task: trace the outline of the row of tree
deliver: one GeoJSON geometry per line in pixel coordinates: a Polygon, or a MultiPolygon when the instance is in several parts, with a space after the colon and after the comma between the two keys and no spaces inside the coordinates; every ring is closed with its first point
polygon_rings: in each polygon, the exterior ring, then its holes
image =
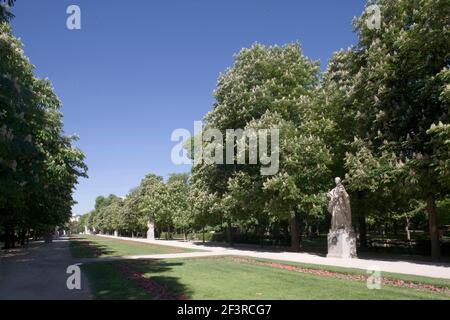
{"type": "Polygon", "coordinates": [[[9,21],[13,16],[6,5],[13,6],[14,0],[2,1],[0,7],[0,235],[6,248],[14,247],[18,238],[22,243],[31,236],[37,237],[52,230],[57,226],[66,223],[71,215],[71,208],[74,203],[72,194],[78,178],[86,175],[86,167],[83,161],[84,157],[83,153],[72,145],[76,138],[63,135],[62,115],[59,110],[61,105],[49,81],[34,76],[34,68],[23,52],[22,44],[12,33],[9,21]]]}
{"type": "Polygon", "coordinates": [[[175,174],[171,175],[165,184],[162,177],[150,174],[143,179],[139,187],[132,189],[125,199],[112,195],[105,197],[100,196],[96,200],[95,209],[89,213],[81,217],[80,222],[80,226],[87,227],[92,231],[96,231],[104,233],[112,233],[116,231],[126,235],[137,236],[145,235],[147,231],[147,224],[150,218],[154,219],[157,225],[160,230],[166,230],[170,232],[171,228],[176,228],[186,233],[191,230],[193,219],[192,211],[189,207],[189,174],[175,174]]]}
{"type": "MultiPolygon", "coordinates": [[[[271,176],[260,175],[261,165],[241,164],[223,165],[204,162],[193,167],[190,179],[173,177],[166,183],[159,177],[150,175],[124,199],[113,197],[97,201],[96,209],[89,217],[89,225],[99,230],[145,231],[148,217],[154,217],[159,227],[176,226],[197,229],[207,226],[227,226],[230,242],[235,225],[251,224],[262,234],[284,226],[290,233],[292,249],[298,250],[300,243],[300,226],[326,217],[326,191],[331,189],[334,176],[346,177],[344,182],[351,195],[355,224],[358,228],[360,244],[366,246],[367,223],[374,220],[383,223],[401,217],[408,228],[411,218],[418,212],[426,210],[433,257],[439,257],[439,245],[437,201],[448,199],[450,186],[450,29],[450,7],[446,0],[378,0],[367,3],[380,5],[382,21],[378,30],[368,26],[368,12],[355,20],[355,30],[360,38],[358,44],[333,56],[325,73],[320,72],[319,64],[304,56],[298,43],[268,47],[258,43],[236,55],[234,65],[220,76],[215,94],[216,101],[212,111],[204,117],[205,129],[219,129],[225,137],[226,129],[265,129],[276,128],[280,130],[280,153],[279,172],[271,176]]],[[[227,152],[217,148],[219,141],[201,141],[204,151],[227,152]]],[[[243,141],[234,140],[237,154],[237,145],[243,141]]]]}

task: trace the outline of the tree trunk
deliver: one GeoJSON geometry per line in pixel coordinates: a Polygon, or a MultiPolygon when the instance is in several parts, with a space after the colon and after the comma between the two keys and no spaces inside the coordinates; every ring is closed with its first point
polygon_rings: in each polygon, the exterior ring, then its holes
{"type": "Polygon", "coordinates": [[[429,228],[431,244],[431,255],[433,260],[438,260],[440,257],[440,245],[438,232],[437,217],[437,210],[434,197],[433,195],[429,195],[427,199],[427,209],[429,221],[429,228]]]}
{"type": "Polygon", "coordinates": [[[407,241],[410,242],[411,240],[411,235],[409,227],[410,227],[410,221],[409,217],[406,216],[406,224],[405,229],[407,237],[407,241]]]}
{"type": "Polygon", "coordinates": [[[284,233],[283,231],[284,239],[284,245],[288,246],[289,244],[290,235],[289,228],[289,222],[283,226],[284,233]]]}
{"type": "Polygon", "coordinates": [[[357,210],[358,224],[359,238],[360,248],[365,249],[367,248],[367,231],[366,214],[365,209],[362,202],[363,202],[364,193],[360,191],[355,194],[355,206],[357,210]]]}
{"type": "Polygon", "coordinates": [[[228,221],[227,233],[228,235],[228,242],[231,247],[235,246],[234,245],[234,243],[232,225],[231,221],[228,221]]]}
{"type": "Polygon", "coordinates": [[[398,225],[397,221],[394,221],[393,224],[393,231],[395,236],[399,235],[398,234],[398,225]]]}
{"type": "Polygon", "coordinates": [[[281,239],[280,227],[279,223],[276,223],[272,228],[272,232],[275,242],[274,241],[275,246],[281,245],[280,244],[280,237],[281,239]]]}
{"type": "Polygon", "coordinates": [[[202,242],[205,243],[205,230],[203,227],[202,232],[202,242]]]}
{"type": "Polygon", "coordinates": [[[359,212],[358,218],[359,236],[360,244],[360,248],[366,249],[367,247],[367,227],[365,214],[364,214],[361,212],[359,212]]]}
{"type": "Polygon", "coordinates": [[[13,226],[10,230],[10,248],[15,248],[15,241],[16,243],[15,234],[15,230],[13,226]]]}
{"type": "Polygon", "coordinates": [[[296,215],[293,215],[290,219],[290,224],[291,244],[291,249],[296,252],[300,250],[300,243],[299,230],[299,226],[298,221],[296,215]]]}
{"type": "Polygon", "coordinates": [[[20,240],[21,246],[24,246],[25,245],[26,229],[24,228],[23,227],[21,231],[20,240]]]}
{"type": "Polygon", "coordinates": [[[260,247],[263,248],[264,246],[264,231],[265,231],[263,226],[261,225],[259,225],[259,231],[260,243],[260,247]]]}
{"type": "Polygon", "coordinates": [[[5,238],[4,249],[10,249],[10,229],[8,225],[6,223],[5,228],[5,238]]]}

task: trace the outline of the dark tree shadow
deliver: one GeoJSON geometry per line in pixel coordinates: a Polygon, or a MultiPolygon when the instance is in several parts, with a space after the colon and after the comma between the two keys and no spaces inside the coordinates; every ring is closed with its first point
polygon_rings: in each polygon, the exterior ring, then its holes
{"type": "Polygon", "coordinates": [[[90,282],[93,293],[95,299],[120,300],[183,300],[188,299],[192,292],[191,290],[181,283],[179,278],[160,274],[170,271],[174,267],[184,265],[180,262],[170,262],[154,259],[152,260],[139,260],[101,261],[86,263],[82,265],[82,269],[86,274],[90,282]]]}

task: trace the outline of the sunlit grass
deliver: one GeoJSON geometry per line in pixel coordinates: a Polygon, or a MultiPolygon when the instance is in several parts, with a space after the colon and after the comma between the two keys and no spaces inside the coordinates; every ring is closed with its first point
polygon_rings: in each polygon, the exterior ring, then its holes
{"type": "MultiPolygon", "coordinates": [[[[278,300],[291,299],[300,299],[304,300],[315,299],[402,299],[450,299],[448,295],[441,293],[435,293],[414,289],[383,285],[380,290],[369,290],[365,282],[341,279],[312,274],[295,272],[263,265],[255,265],[237,262],[230,257],[210,257],[206,258],[172,259],[146,261],[130,261],[126,262],[135,270],[156,281],[166,286],[176,293],[185,295],[191,299],[274,299],[278,300]]],[[[98,291],[107,292],[112,290],[107,281],[102,281],[102,276],[98,281],[92,269],[99,274],[103,268],[106,273],[114,269],[115,262],[84,266],[98,291]]],[[[415,280],[424,283],[430,282],[448,286],[448,281],[419,277],[406,276],[404,280],[415,280]]],[[[130,280],[121,294],[120,292],[114,292],[114,298],[128,299],[128,286],[135,286],[130,280]]],[[[300,264],[277,262],[284,265],[305,266],[300,264]]],[[[403,275],[393,275],[389,276],[400,280],[403,275]]],[[[96,295],[100,298],[109,298],[108,294],[96,295]]],[[[346,272],[344,268],[339,268],[338,272],[346,272]]],[[[349,274],[362,271],[349,270],[349,274]]],[[[150,296],[141,289],[142,293],[149,297],[150,296]]],[[[112,280],[114,285],[118,280],[112,280]]],[[[114,275],[121,277],[118,273],[114,275]]]]}
{"type": "Polygon", "coordinates": [[[120,256],[143,255],[177,253],[192,252],[195,250],[151,244],[139,242],[118,239],[106,238],[95,236],[79,236],[71,239],[71,251],[73,256],[77,258],[86,258],[103,257],[120,256]]]}

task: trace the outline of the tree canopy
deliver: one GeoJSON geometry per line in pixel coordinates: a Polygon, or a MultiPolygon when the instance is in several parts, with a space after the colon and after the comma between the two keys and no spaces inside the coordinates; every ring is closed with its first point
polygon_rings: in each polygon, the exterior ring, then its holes
{"type": "MultiPolygon", "coordinates": [[[[25,55],[20,41],[12,35],[11,28],[4,16],[6,9],[2,5],[0,15],[0,178],[0,229],[5,234],[5,247],[14,246],[14,236],[19,231],[23,239],[26,234],[47,232],[56,226],[65,224],[71,216],[71,209],[74,203],[72,194],[79,177],[86,177],[87,168],[84,162],[84,154],[73,145],[77,137],[64,135],[62,117],[60,110],[61,103],[57,97],[49,80],[34,77],[34,68],[25,55]]],[[[14,1],[8,1],[9,6],[14,1]]]]}
{"type": "MultiPolygon", "coordinates": [[[[380,7],[381,21],[379,29],[368,25],[369,11],[353,21],[358,43],[333,55],[325,72],[320,72],[319,63],[304,56],[299,42],[279,46],[268,46],[257,43],[235,55],[233,65],[220,75],[214,95],[215,101],[211,111],[204,118],[204,131],[214,129],[217,135],[195,136],[186,147],[194,160],[197,146],[219,159],[228,159],[226,164],[205,160],[196,162],[189,175],[173,175],[166,180],[151,173],[127,197],[94,212],[106,225],[94,225],[104,231],[119,229],[145,233],[147,220],[153,219],[160,230],[176,229],[195,232],[204,229],[226,232],[229,242],[233,244],[233,234],[241,230],[252,230],[263,239],[267,234],[282,239],[286,235],[293,250],[300,250],[300,236],[312,226],[326,233],[329,226],[326,193],[333,185],[333,177],[340,176],[350,193],[359,243],[363,247],[367,245],[368,228],[373,230],[403,224],[410,239],[409,228],[416,218],[427,221],[433,257],[439,257],[439,215],[447,208],[450,186],[450,80],[449,64],[450,54],[450,7],[445,0],[377,0],[366,3],[380,7]],[[259,160],[256,164],[250,160],[251,136],[235,134],[241,129],[245,132],[264,132],[258,139],[277,143],[269,150],[277,156],[276,171],[266,175],[267,165],[259,160]],[[223,147],[231,141],[232,151],[223,147]],[[276,130],[277,136],[271,135],[270,129],[276,130]],[[226,137],[225,145],[219,137],[226,137]]],[[[415,223],[422,228],[424,223],[415,223]]]]}

